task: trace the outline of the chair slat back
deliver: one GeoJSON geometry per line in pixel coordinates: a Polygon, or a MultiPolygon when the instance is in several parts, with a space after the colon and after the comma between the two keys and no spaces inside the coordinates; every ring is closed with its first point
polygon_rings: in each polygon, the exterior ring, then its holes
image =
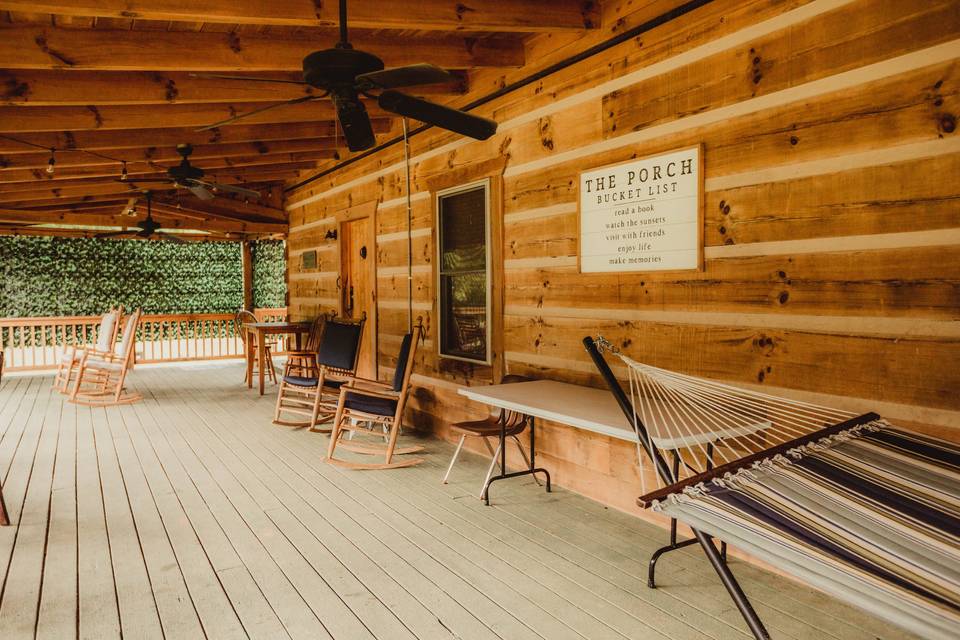
{"type": "Polygon", "coordinates": [[[95,350],[102,352],[112,352],[118,331],[119,327],[119,319],[122,314],[122,307],[115,309],[110,309],[102,318],[98,329],[97,340],[95,344],[95,350]]]}
{"type": "Polygon", "coordinates": [[[409,381],[412,373],[417,347],[419,343],[422,332],[422,325],[419,324],[414,327],[413,332],[405,335],[402,341],[394,376],[393,381],[393,390],[401,394],[401,403],[402,403],[409,385],[409,381]]]}
{"type": "Polygon", "coordinates": [[[317,352],[320,348],[325,324],[329,321],[328,317],[322,314],[315,319],[312,324],[303,346],[303,350],[317,352]]]}
{"type": "Polygon", "coordinates": [[[251,312],[247,310],[241,309],[236,315],[234,320],[235,324],[235,331],[239,334],[244,345],[246,345],[248,338],[248,332],[244,329],[243,325],[249,323],[253,323],[258,321],[255,315],[251,312]]]}
{"type": "Polygon", "coordinates": [[[317,349],[317,362],[329,372],[342,375],[354,375],[356,370],[361,348],[361,342],[366,318],[357,320],[330,318],[324,323],[322,332],[317,349]]]}
{"type": "Polygon", "coordinates": [[[128,361],[133,352],[137,328],[142,314],[142,309],[137,309],[127,317],[122,334],[118,356],[124,361],[128,361]]]}

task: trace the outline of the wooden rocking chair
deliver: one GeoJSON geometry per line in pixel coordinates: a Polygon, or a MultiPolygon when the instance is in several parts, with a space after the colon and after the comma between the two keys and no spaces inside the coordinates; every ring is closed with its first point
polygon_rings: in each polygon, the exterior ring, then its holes
{"type": "Polygon", "coordinates": [[[321,429],[316,425],[330,420],[335,415],[337,398],[342,385],[353,378],[358,362],[365,319],[355,320],[329,318],[319,320],[322,324],[318,341],[313,351],[298,351],[291,353],[280,382],[273,424],[298,427],[307,426],[313,432],[329,432],[331,429],[321,429]],[[309,421],[286,421],[280,419],[283,412],[309,416],[309,421]]]}
{"type": "Polygon", "coordinates": [[[131,403],[141,399],[141,394],[124,393],[124,383],[127,372],[133,366],[136,332],[142,313],[139,308],[126,319],[119,349],[116,353],[101,354],[90,352],[84,354],[78,366],[77,377],[69,399],[73,403],[95,406],[108,406],[131,403]]]}
{"type": "Polygon", "coordinates": [[[122,306],[110,310],[102,318],[98,328],[96,343],[90,346],[65,345],[58,358],[57,370],[53,385],[54,389],[61,393],[69,393],[70,382],[76,369],[85,353],[102,354],[109,354],[113,352],[123,312],[122,306]]]}
{"type": "Polygon", "coordinates": [[[422,462],[423,458],[406,458],[394,461],[392,456],[419,452],[424,448],[420,446],[396,448],[409,387],[417,347],[423,328],[418,324],[411,333],[403,337],[392,384],[355,377],[341,386],[330,444],[326,461],[331,464],[352,469],[387,469],[413,466],[422,462]],[[361,442],[340,439],[344,432],[368,431],[357,423],[369,423],[389,428],[386,444],[361,442]],[[334,454],[338,446],[353,452],[369,455],[384,455],[384,463],[353,462],[336,458],[334,454]]]}

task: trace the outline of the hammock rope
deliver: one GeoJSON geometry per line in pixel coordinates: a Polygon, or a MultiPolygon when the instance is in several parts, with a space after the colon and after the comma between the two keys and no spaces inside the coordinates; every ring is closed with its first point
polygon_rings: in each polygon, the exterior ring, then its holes
{"type": "MultiPolygon", "coordinates": [[[[639,362],[622,353],[608,341],[598,338],[597,343],[620,359],[627,368],[633,427],[638,434],[645,427],[661,456],[680,456],[679,473],[673,482],[702,473],[716,466],[734,462],[746,456],[815,432],[856,416],[853,412],[769,394],[712,380],[682,374],[639,362]]],[[[642,489],[646,493],[645,461],[652,455],[637,443],[642,489]]],[[[664,479],[656,474],[659,489],[664,486],[664,479]]]]}

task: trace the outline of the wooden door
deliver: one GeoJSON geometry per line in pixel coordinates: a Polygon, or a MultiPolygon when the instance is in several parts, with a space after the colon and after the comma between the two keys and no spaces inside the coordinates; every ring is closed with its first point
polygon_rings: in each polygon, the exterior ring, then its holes
{"type": "Polygon", "coordinates": [[[377,379],[376,321],[376,271],[375,240],[373,222],[370,216],[346,220],[341,222],[338,233],[340,253],[340,296],[339,313],[341,317],[357,319],[366,317],[358,366],[358,376],[377,379]]]}

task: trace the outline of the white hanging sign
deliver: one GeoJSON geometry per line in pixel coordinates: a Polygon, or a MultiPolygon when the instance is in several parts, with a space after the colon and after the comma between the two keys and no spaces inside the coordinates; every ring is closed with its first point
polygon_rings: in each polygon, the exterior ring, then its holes
{"type": "Polygon", "coordinates": [[[580,271],[585,273],[684,270],[700,269],[702,265],[702,153],[700,145],[693,147],[586,172],[580,175],[580,220],[579,259],[580,271]]]}

